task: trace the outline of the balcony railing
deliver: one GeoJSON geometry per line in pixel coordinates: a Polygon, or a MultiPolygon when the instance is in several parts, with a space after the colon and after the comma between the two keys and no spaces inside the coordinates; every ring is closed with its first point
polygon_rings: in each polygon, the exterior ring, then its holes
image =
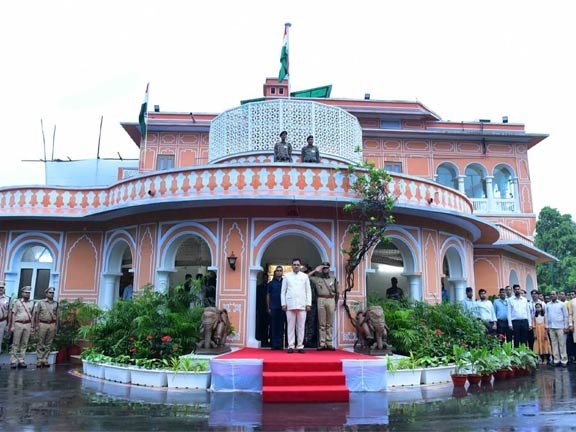
{"type": "MultiPolygon", "coordinates": [[[[240,205],[245,199],[256,200],[296,200],[345,202],[358,199],[350,185],[352,180],[344,169],[320,164],[252,164],[242,163],[198,166],[194,168],[158,172],[124,180],[106,188],[63,188],[42,186],[0,189],[0,217],[26,216],[39,217],[81,217],[128,208],[154,204],[169,204],[175,202],[237,201],[240,205]]],[[[471,201],[459,192],[431,181],[395,173],[389,186],[397,201],[397,205],[430,209],[438,209],[467,214],[471,214],[473,210],[471,201]]]]}

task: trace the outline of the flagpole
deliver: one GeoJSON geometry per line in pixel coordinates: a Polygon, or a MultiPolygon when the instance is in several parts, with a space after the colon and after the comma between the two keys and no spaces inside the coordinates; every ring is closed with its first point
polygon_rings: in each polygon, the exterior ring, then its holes
{"type": "MultiPolygon", "coordinates": [[[[291,85],[290,83],[291,79],[290,62],[290,58],[288,54],[288,99],[292,98],[291,97],[290,92],[291,94],[291,85]]],[[[285,26],[287,38],[288,53],[290,52],[289,45],[289,30],[291,26],[291,23],[285,23],[285,26]]]]}

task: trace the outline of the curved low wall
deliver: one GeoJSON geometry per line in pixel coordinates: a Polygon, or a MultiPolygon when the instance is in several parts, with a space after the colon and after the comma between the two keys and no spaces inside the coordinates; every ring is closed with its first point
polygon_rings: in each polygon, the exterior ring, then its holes
{"type": "MultiPolygon", "coordinates": [[[[28,216],[68,218],[80,218],[126,208],[182,201],[251,200],[303,200],[332,202],[349,201],[358,198],[350,186],[351,178],[342,167],[315,164],[243,163],[210,165],[162,172],[130,178],[105,188],[68,188],[39,186],[6,188],[0,189],[0,217],[28,216]]],[[[471,215],[474,209],[469,199],[459,192],[428,180],[393,173],[390,189],[397,198],[397,205],[403,205],[446,210],[471,215]]]]}

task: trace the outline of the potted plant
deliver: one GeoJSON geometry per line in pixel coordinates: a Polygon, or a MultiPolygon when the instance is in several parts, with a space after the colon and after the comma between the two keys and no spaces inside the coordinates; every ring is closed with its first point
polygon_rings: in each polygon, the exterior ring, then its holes
{"type": "Polygon", "coordinates": [[[454,373],[450,376],[455,387],[464,387],[468,378],[467,374],[465,372],[466,368],[468,368],[470,359],[470,353],[463,348],[464,347],[457,345],[453,345],[453,353],[455,365],[454,373]]]}
{"type": "Polygon", "coordinates": [[[508,378],[508,371],[511,365],[511,361],[510,357],[504,349],[503,346],[495,346],[492,351],[492,353],[496,359],[496,371],[493,373],[495,380],[502,380],[508,378]]]}
{"type": "Polygon", "coordinates": [[[169,362],[170,369],[167,373],[167,384],[169,388],[207,389],[210,384],[210,377],[211,375],[209,361],[201,359],[196,359],[189,357],[173,357],[169,362]]]}
{"type": "Polygon", "coordinates": [[[111,361],[111,357],[105,355],[95,350],[91,349],[86,349],[82,354],[82,359],[83,373],[86,375],[102,379],[105,378],[104,364],[111,361]]]}
{"type": "Polygon", "coordinates": [[[486,346],[477,350],[478,354],[475,360],[474,365],[476,372],[481,375],[481,380],[482,384],[488,384],[491,382],[493,373],[497,370],[498,366],[498,360],[486,346]]]}
{"type": "Polygon", "coordinates": [[[519,365],[519,369],[523,375],[527,375],[533,370],[538,367],[538,355],[531,350],[525,345],[521,345],[515,349],[518,360],[519,365]]]}

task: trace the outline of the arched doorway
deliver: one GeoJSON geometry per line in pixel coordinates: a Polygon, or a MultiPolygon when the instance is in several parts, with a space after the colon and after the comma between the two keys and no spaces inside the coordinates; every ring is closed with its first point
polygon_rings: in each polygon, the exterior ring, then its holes
{"type": "Polygon", "coordinates": [[[211,254],[209,246],[201,237],[194,235],[190,235],[183,238],[176,250],[173,266],[174,270],[169,276],[170,286],[184,285],[188,290],[188,286],[192,283],[189,279],[201,279],[201,297],[204,305],[216,305],[216,274],[208,269],[211,267],[211,254]]]}
{"type": "Polygon", "coordinates": [[[512,287],[515,285],[519,285],[519,279],[516,271],[515,270],[511,270],[509,276],[509,286],[512,287]]]}
{"type": "MultiPolygon", "coordinates": [[[[318,247],[314,242],[304,235],[289,234],[278,237],[271,241],[265,249],[260,261],[260,265],[263,270],[257,277],[256,296],[256,313],[255,338],[263,348],[269,346],[268,315],[266,307],[266,283],[272,278],[274,269],[278,265],[283,266],[285,273],[290,272],[293,258],[300,258],[302,263],[307,265],[309,269],[314,268],[323,261],[327,260],[327,254],[318,247]]],[[[305,347],[316,347],[318,334],[315,298],[315,293],[313,292],[313,299],[312,310],[307,316],[305,338],[305,347]]]]}
{"type": "Polygon", "coordinates": [[[99,305],[104,309],[109,309],[119,299],[131,299],[134,288],[134,276],[132,250],[129,243],[125,239],[120,239],[113,242],[109,249],[102,276],[101,288],[99,294],[99,305]]]}
{"type": "Polygon", "coordinates": [[[463,262],[463,257],[458,249],[453,246],[447,247],[447,249],[443,259],[443,271],[444,275],[443,280],[443,285],[447,292],[450,302],[462,301],[465,296],[465,290],[467,282],[465,275],[465,270],[463,262]]]}
{"type": "Polygon", "coordinates": [[[21,251],[18,268],[18,288],[17,297],[20,297],[21,288],[25,286],[30,286],[32,290],[30,298],[35,300],[39,300],[45,298],[45,290],[50,286],[51,278],[51,274],[53,267],[53,257],[48,247],[40,243],[33,243],[28,245],[21,251]]]}

